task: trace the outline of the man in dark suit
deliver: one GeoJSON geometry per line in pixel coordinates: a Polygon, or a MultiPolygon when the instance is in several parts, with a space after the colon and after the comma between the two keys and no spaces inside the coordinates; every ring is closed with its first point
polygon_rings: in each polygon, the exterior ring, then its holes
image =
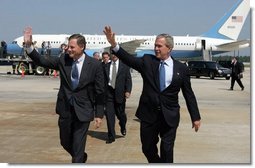
{"type": "Polygon", "coordinates": [[[231,85],[230,90],[234,90],[233,89],[235,82],[236,81],[239,85],[240,86],[242,91],[244,90],[244,87],[241,81],[241,79],[243,76],[242,77],[243,68],[240,62],[239,63],[236,57],[234,57],[232,58],[231,67],[232,71],[231,76],[231,85]]]}
{"type": "Polygon", "coordinates": [[[103,103],[104,83],[103,68],[100,62],[84,54],[84,51],[86,47],[86,42],[84,37],[79,34],[75,34],[69,37],[67,53],[65,53],[59,57],[47,56],[49,57],[42,56],[32,47],[32,28],[26,28],[24,32],[24,39],[26,46],[26,51],[35,64],[52,69],[58,70],[60,73],[60,88],[58,93],[58,97],[56,105],[56,112],[59,116],[58,124],[59,126],[61,146],[72,156],[72,163],[84,163],[87,159],[87,155],[85,152],[86,137],[90,122],[95,118],[95,126],[99,127],[102,121],[103,115],[103,103]],[[95,102],[97,106],[96,114],[94,114],[93,109],[95,102]]]}
{"type": "Polygon", "coordinates": [[[121,134],[124,136],[126,135],[126,127],[127,117],[125,111],[126,99],[130,97],[131,92],[132,88],[132,80],[130,70],[130,68],[124,64],[114,55],[112,55],[111,62],[107,63],[104,67],[105,75],[105,83],[109,85],[107,85],[106,94],[107,97],[106,102],[106,111],[105,111],[107,123],[108,133],[108,140],[105,142],[108,144],[114,142],[115,140],[116,135],[115,130],[115,115],[116,115],[119,122],[121,134]]]}
{"type": "Polygon", "coordinates": [[[180,107],[178,101],[178,94],[181,88],[187,105],[189,113],[191,117],[192,125],[195,129],[195,131],[198,131],[200,124],[200,114],[198,108],[196,99],[191,87],[190,79],[187,67],[183,64],[175,60],[170,56],[173,46],[173,38],[166,34],[161,34],[156,37],[154,50],[156,55],[145,54],[142,58],[137,58],[132,56],[119,46],[115,40],[115,33],[113,33],[110,27],[106,26],[104,32],[112,48],[112,52],[124,63],[140,72],[143,79],[143,88],[136,115],[141,121],[140,124],[140,134],[142,146],[142,150],[149,163],[173,163],[173,151],[176,133],[180,118],[180,107]],[[160,150],[160,156],[158,152],[157,144],[159,140],[159,135],[161,139],[160,150]]]}

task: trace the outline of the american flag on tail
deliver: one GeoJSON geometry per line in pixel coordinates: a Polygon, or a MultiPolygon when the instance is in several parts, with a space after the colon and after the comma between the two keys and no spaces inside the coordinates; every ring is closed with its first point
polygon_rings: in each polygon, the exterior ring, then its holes
{"type": "Polygon", "coordinates": [[[243,16],[232,16],[232,22],[243,22],[243,16]]]}

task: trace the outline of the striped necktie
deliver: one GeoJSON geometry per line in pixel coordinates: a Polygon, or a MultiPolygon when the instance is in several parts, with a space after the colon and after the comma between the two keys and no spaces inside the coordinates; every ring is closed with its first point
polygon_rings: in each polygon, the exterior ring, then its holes
{"type": "Polygon", "coordinates": [[[164,66],[165,62],[163,61],[161,61],[160,64],[159,72],[160,86],[160,91],[163,91],[165,88],[165,67],[164,66]]]}
{"type": "Polygon", "coordinates": [[[77,68],[78,61],[77,60],[73,62],[72,69],[71,77],[73,78],[71,78],[72,82],[72,87],[74,91],[77,87],[79,82],[79,77],[78,66],[77,68]]]}
{"type": "Polygon", "coordinates": [[[115,89],[116,77],[116,72],[117,74],[116,69],[116,62],[113,62],[112,71],[112,76],[111,85],[113,89],[115,89]]]}

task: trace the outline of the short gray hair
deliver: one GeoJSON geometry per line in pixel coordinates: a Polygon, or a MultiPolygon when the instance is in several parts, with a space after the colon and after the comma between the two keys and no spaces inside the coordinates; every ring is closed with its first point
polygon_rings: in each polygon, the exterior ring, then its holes
{"type": "Polygon", "coordinates": [[[161,38],[165,38],[166,42],[166,46],[169,48],[173,48],[174,46],[174,42],[173,37],[168,34],[163,33],[158,35],[157,35],[156,39],[161,38]]]}

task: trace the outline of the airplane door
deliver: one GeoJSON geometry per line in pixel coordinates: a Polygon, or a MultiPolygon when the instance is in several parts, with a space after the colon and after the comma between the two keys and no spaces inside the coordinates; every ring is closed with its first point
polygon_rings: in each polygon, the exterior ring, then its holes
{"type": "Polygon", "coordinates": [[[210,49],[206,49],[206,40],[202,39],[201,41],[202,49],[202,54],[203,60],[208,61],[209,61],[213,58],[211,58],[211,53],[210,49]]]}
{"type": "Polygon", "coordinates": [[[202,39],[204,40],[201,40],[202,46],[202,50],[205,50],[206,48],[206,40],[202,39]]]}

